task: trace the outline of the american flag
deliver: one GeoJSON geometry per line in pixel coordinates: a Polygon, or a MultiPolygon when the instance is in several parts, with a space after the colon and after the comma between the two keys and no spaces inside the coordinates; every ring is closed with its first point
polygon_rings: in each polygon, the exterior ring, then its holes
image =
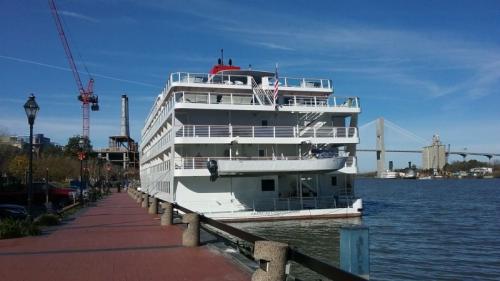
{"type": "Polygon", "coordinates": [[[278,70],[278,64],[276,64],[275,73],[274,92],[273,90],[273,94],[274,102],[276,105],[277,96],[278,98],[279,87],[278,70]]]}

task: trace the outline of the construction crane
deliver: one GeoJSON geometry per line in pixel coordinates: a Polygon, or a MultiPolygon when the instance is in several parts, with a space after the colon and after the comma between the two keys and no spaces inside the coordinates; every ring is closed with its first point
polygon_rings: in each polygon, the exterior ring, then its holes
{"type": "Polygon", "coordinates": [[[89,136],[90,119],[89,108],[90,105],[92,111],[99,111],[98,96],[93,94],[94,79],[91,76],[85,89],[83,85],[76,65],[67,39],[63,27],[62,22],[55,4],[55,0],[48,0],[49,4],[57,29],[60,38],[68,61],[79,91],[78,100],[82,103],[83,131],[82,135],[84,144],[88,144],[89,136]]]}

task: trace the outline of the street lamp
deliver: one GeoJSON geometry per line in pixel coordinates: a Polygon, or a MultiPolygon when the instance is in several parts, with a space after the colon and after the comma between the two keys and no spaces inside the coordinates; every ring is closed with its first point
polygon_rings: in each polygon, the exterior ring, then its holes
{"type": "Polygon", "coordinates": [[[80,194],[79,199],[80,197],[80,201],[83,205],[83,192],[84,184],[83,186],[84,181],[83,168],[83,161],[85,157],[85,138],[83,137],[81,137],[79,141],[79,145],[80,151],[78,154],[78,155],[80,162],[80,194]]]}
{"type": "Polygon", "coordinates": [[[36,115],[40,108],[39,107],[35,100],[35,95],[31,94],[24,106],[30,129],[29,144],[29,165],[28,188],[28,215],[31,220],[32,212],[32,201],[33,179],[33,164],[32,166],[33,158],[33,126],[36,116],[36,115]]]}
{"type": "Polygon", "coordinates": [[[49,204],[49,168],[46,168],[46,173],[45,180],[46,178],[45,187],[45,191],[46,193],[45,196],[46,194],[45,203],[48,210],[49,204]]]}

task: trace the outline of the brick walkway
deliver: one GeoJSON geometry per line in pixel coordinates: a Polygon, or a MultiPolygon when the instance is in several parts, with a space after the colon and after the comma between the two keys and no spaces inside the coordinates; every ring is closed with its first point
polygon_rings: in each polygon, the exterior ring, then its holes
{"type": "Polygon", "coordinates": [[[88,208],[73,221],[59,228],[52,233],[36,237],[0,240],[0,280],[35,280],[39,281],[48,280],[52,281],[67,280],[121,280],[139,281],[156,280],[250,280],[250,274],[228,259],[204,246],[196,248],[186,248],[181,246],[182,229],[178,226],[161,227],[154,215],[148,215],[146,210],[139,206],[124,192],[113,195],[98,203],[97,207],[88,208]]]}

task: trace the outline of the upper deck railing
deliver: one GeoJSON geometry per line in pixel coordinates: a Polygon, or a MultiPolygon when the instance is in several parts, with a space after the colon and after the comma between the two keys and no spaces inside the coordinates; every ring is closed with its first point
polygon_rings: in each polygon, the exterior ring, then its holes
{"type": "MultiPolygon", "coordinates": [[[[190,92],[184,91],[175,93],[175,103],[215,104],[247,105],[259,106],[260,105],[252,94],[236,93],[197,92],[190,92]]],[[[339,97],[335,96],[325,97],[311,96],[291,95],[289,96],[282,96],[283,100],[281,106],[289,107],[294,106],[308,107],[339,108],[351,108],[356,109],[360,108],[359,97],[339,97]]]]}
{"type": "MultiPolygon", "coordinates": [[[[175,72],[170,74],[169,84],[176,83],[212,84],[251,86],[251,76],[237,75],[233,75],[225,73],[217,74],[177,72],[175,72]]],[[[304,78],[279,77],[279,87],[301,88],[310,89],[320,89],[331,90],[333,86],[332,81],[328,79],[304,78]]],[[[274,85],[274,77],[265,77],[264,81],[267,81],[268,86],[274,85]]]]}
{"type": "MultiPolygon", "coordinates": [[[[328,79],[303,78],[283,77],[278,78],[279,83],[279,87],[283,87],[306,88],[313,88],[332,89],[332,81],[328,79]]],[[[271,82],[271,80],[270,79],[269,85],[274,85],[274,77],[271,82]]]]}

